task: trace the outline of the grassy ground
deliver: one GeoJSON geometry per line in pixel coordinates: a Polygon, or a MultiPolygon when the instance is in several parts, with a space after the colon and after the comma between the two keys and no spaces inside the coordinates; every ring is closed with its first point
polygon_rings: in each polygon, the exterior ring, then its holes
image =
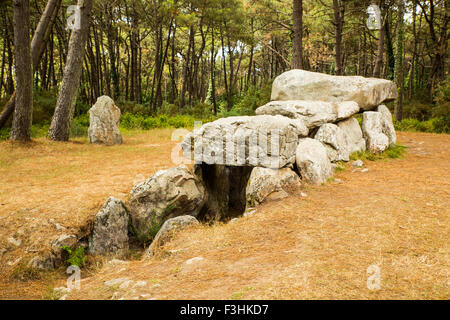
{"type": "MultiPolygon", "coordinates": [[[[402,159],[364,160],[370,172],[361,172],[348,165],[335,176],[339,179],[320,187],[304,186],[303,191],[308,197],[293,196],[280,202],[269,202],[258,208],[253,216],[240,219],[234,223],[194,227],[179,234],[164,247],[160,255],[148,261],[131,261],[122,266],[103,265],[82,272],[83,279],[81,291],[72,293],[69,298],[78,299],[143,298],[170,299],[345,299],[449,299],[449,252],[448,239],[450,228],[449,209],[450,135],[399,132],[399,144],[408,146],[408,152],[402,159]],[[381,273],[381,290],[373,291],[367,289],[367,268],[372,265],[379,266],[381,273]],[[124,277],[137,281],[146,281],[144,286],[123,288],[105,286],[104,281],[124,277]],[[200,255],[204,260],[188,265],[187,260],[200,255]]],[[[0,299],[54,298],[50,288],[65,284],[63,269],[43,276],[39,280],[20,280],[12,275],[26,273],[25,262],[37,252],[48,246],[51,240],[64,233],[77,233],[95,214],[109,195],[126,200],[136,177],[141,174],[147,177],[159,170],[174,166],[169,159],[174,143],[170,141],[172,129],[124,132],[125,145],[107,148],[89,145],[84,138],[68,143],[55,143],[38,138],[32,145],[23,146],[3,141],[0,145],[0,299]],[[11,244],[10,238],[21,241],[20,245],[11,244]],[[56,222],[67,229],[62,231],[56,228],[56,222]]]]}

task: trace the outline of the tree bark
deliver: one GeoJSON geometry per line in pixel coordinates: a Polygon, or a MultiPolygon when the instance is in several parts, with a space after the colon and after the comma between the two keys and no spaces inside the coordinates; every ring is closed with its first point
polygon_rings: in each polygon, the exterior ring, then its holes
{"type": "Polygon", "coordinates": [[[292,65],[292,69],[303,69],[303,47],[302,43],[303,39],[302,33],[303,29],[303,0],[293,0],[293,27],[294,33],[293,31],[292,65]]]}
{"type": "Polygon", "coordinates": [[[79,87],[85,49],[85,45],[89,30],[90,22],[90,16],[93,0],[78,0],[78,4],[80,12],[80,28],[74,29],[71,35],[69,45],[69,49],[67,61],[54,115],[52,121],[48,134],[49,139],[57,141],[68,141],[70,132],[70,127],[73,116],[77,93],[79,87]]]}
{"type": "Polygon", "coordinates": [[[404,39],[404,21],[403,23],[404,15],[404,7],[403,0],[398,0],[398,20],[396,40],[397,44],[396,56],[395,69],[395,80],[397,84],[399,91],[399,95],[395,109],[395,117],[397,121],[401,121],[403,117],[403,106],[404,84],[403,59],[404,39]]]}
{"type": "MultiPolygon", "coordinates": [[[[33,68],[35,69],[39,64],[47,43],[51,32],[52,26],[55,20],[61,4],[61,0],[49,0],[40,20],[33,37],[31,44],[31,52],[33,68]]],[[[9,118],[14,112],[15,106],[15,93],[13,93],[4,110],[0,116],[0,129],[5,125],[9,118]]]]}
{"type": "MultiPolygon", "coordinates": [[[[373,73],[373,77],[378,78],[380,78],[382,65],[383,65],[384,50],[385,38],[384,28],[383,27],[384,21],[382,21],[381,24],[379,31],[379,35],[377,47],[377,54],[376,61],[373,73]]],[[[380,0],[380,10],[382,10],[384,6],[384,0],[380,0]]]]}
{"type": "Polygon", "coordinates": [[[32,76],[32,64],[30,40],[29,32],[30,26],[29,0],[14,0],[13,4],[14,8],[14,36],[15,58],[16,92],[15,102],[16,103],[11,134],[11,140],[16,141],[27,141],[31,140],[31,130],[33,102],[32,91],[33,87],[32,76]]]}
{"type": "Polygon", "coordinates": [[[345,4],[344,0],[333,0],[334,19],[335,31],[335,75],[343,75],[342,60],[342,40],[344,20],[345,8],[345,4]]]}

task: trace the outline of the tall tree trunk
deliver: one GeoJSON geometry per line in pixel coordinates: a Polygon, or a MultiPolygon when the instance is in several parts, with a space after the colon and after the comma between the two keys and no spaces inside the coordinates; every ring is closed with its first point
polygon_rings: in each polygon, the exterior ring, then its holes
{"type": "Polygon", "coordinates": [[[49,139],[57,141],[68,141],[70,132],[70,127],[73,116],[77,93],[79,87],[85,49],[85,45],[89,30],[90,22],[90,16],[93,0],[78,0],[78,4],[80,12],[80,28],[74,29],[71,35],[69,45],[69,51],[63,78],[53,118],[48,134],[49,139]]]}
{"type": "Polygon", "coordinates": [[[342,75],[344,74],[342,66],[343,59],[342,58],[342,42],[343,30],[344,20],[345,8],[345,4],[344,0],[333,0],[334,19],[335,31],[335,75],[342,75]]]}
{"type": "MultiPolygon", "coordinates": [[[[49,0],[39,22],[33,37],[31,44],[31,48],[32,64],[34,69],[38,67],[47,43],[51,32],[52,26],[56,18],[61,4],[61,0],[49,0]]],[[[0,116],[0,129],[5,125],[11,115],[13,114],[15,106],[15,93],[13,93],[4,110],[0,116]]]]}
{"type": "Polygon", "coordinates": [[[16,89],[15,108],[11,134],[11,140],[16,141],[29,141],[31,138],[31,132],[33,101],[32,92],[33,88],[32,75],[32,64],[30,38],[29,34],[30,26],[29,0],[13,0],[14,10],[14,36],[15,58],[16,89]]]}
{"type": "Polygon", "coordinates": [[[395,80],[397,84],[399,91],[399,98],[397,99],[397,103],[395,107],[395,117],[397,121],[401,121],[403,117],[403,106],[404,84],[403,57],[404,42],[404,7],[403,0],[398,0],[398,20],[396,40],[396,52],[395,75],[395,80]]]}
{"type": "MultiPolygon", "coordinates": [[[[384,21],[382,21],[381,24],[379,31],[377,49],[377,54],[376,61],[373,73],[373,77],[378,78],[380,78],[382,65],[383,65],[384,50],[385,38],[384,28],[383,27],[384,21]]],[[[380,10],[383,10],[384,6],[384,0],[380,0],[380,10]]]]}
{"type": "Polygon", "coordinates": [[[292,69],[303,69],[303,47],[302,43],[303,39],[303,0],[293,0],[293,32],[292,65],[292,69]]]}
{"type": "Polygon", "coordinates": [[[214,24],[211,29],[211,71],[210,69],[211,77],[211,100],[213,104],[214,111],[214,115],[217,115],[217,107],[216,94],[215,73],[215,60],[216,58],[215,47],[214,26],[214,24]]]}

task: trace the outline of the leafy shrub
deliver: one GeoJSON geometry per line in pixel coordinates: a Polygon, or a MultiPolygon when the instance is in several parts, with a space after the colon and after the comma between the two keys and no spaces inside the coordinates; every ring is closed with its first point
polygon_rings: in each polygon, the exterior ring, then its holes
{"type": "Polygon", "coordinates": [[[395,124],[395,129],[399,131],[425,132],[434,133],[450,133],[450,116],[446,116],[448,117],[433,118],[429,120],[425,121],[420,121],[416,119],[408,118],[409,119],[404,119],[400,122],[396,121],[395,124]]]}
{"type": "Polygon", "coordinates": [[[80,267],[80,268],[84,266],[87,260],[87,258],[84,247],[79,247],[73,250],[69,247],[67,246],[63,246],[62,248],[68,255],[68,259],[67,257],[66,262],[70,265],[72,265],[80,267]]]}

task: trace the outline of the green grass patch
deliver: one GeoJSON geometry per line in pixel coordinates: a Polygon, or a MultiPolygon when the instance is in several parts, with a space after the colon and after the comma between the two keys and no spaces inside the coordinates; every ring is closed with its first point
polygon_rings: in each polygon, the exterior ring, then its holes
{"type": "Polygon", "coordinates": [[[392,145],[384,152],[380,154],[374,154],[369,151],[359,152],[354,153],[350,156],[350,160],[354,161],[357,160],[362,160],[375,161],[391,159],[398,159],[403,157],[407,152],[407,148],[406,146],[398,145],[392,145]]]}

